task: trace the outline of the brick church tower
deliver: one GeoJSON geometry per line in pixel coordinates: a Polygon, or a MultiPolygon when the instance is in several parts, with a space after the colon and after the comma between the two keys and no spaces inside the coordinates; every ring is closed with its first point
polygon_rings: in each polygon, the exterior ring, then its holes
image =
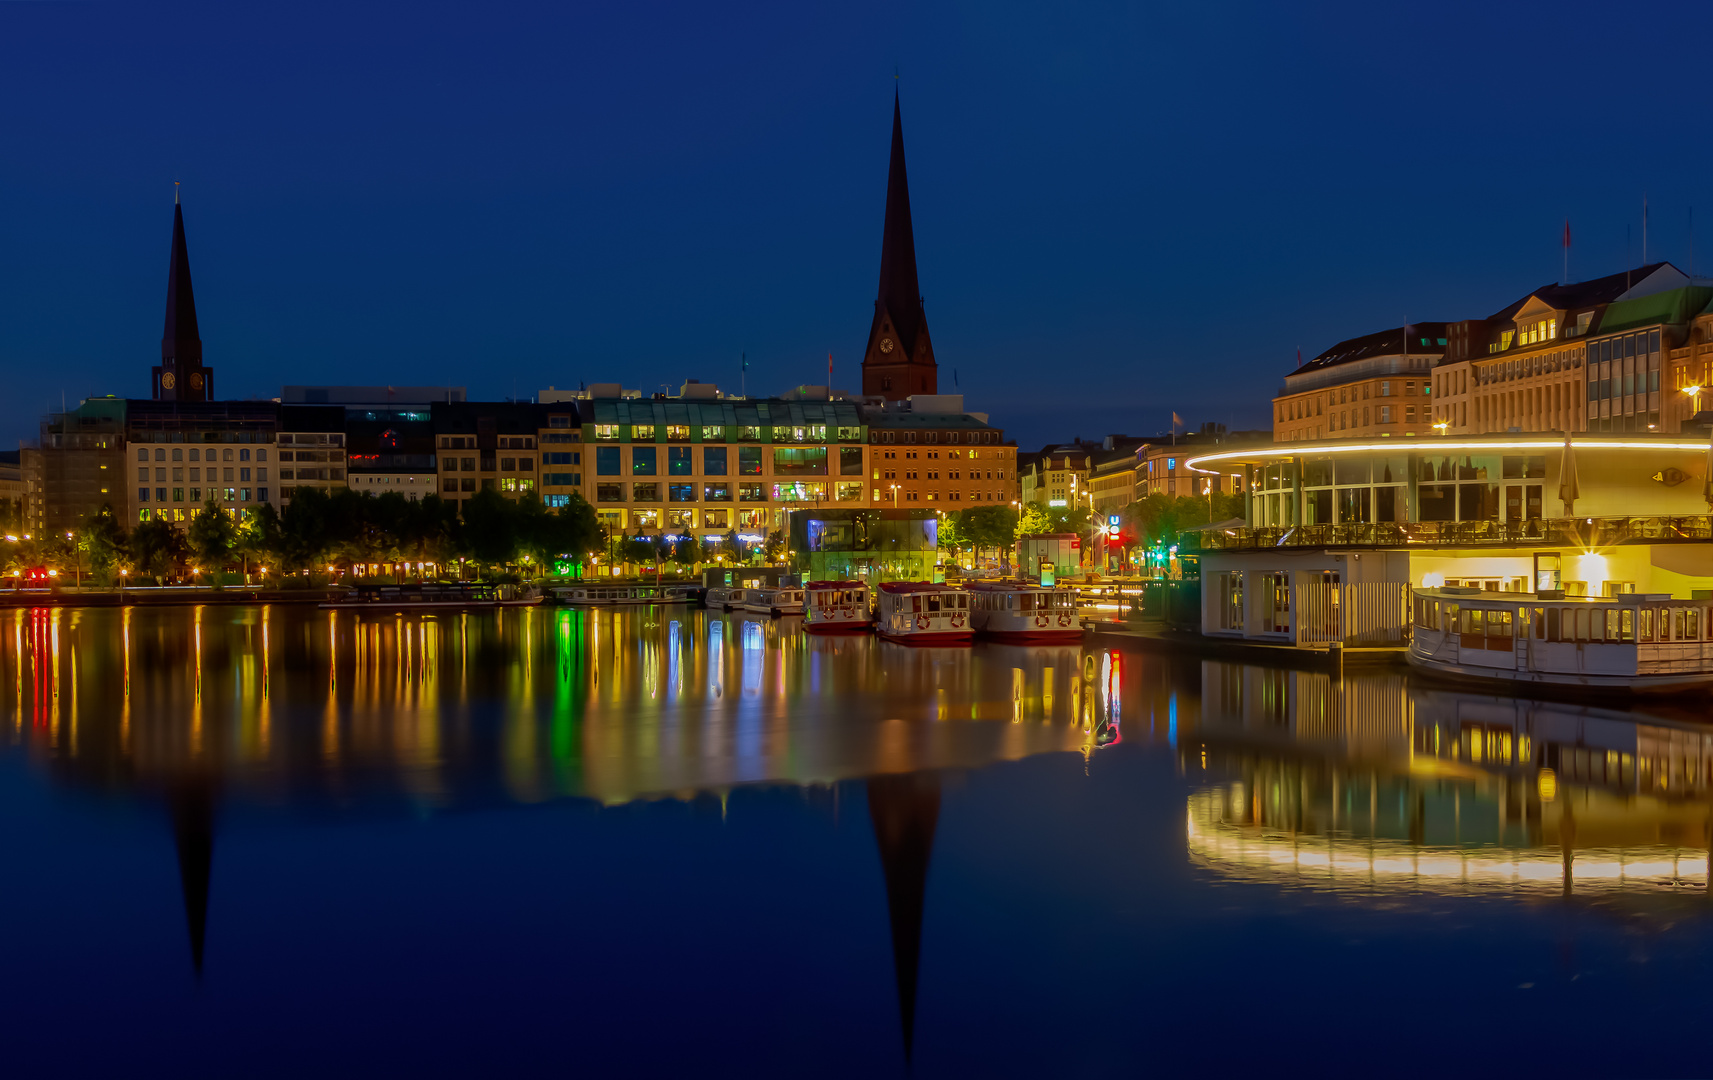
{"type": "Polygon", "coordinates": [[[884,221],[878,296],[862,364],[862,393],[901,401],[912,394],[937,394],[937,368],[919,288],[906,170],[900,106],[896,93],[884,221]]]}
{"type": "Polygon", "coordinates": [[[161,346],[161,364],[152,368],[152,398],[164,401],[212,401],[212,370],[203,365],[182,212],[176,194],[165,321],[161,346]]]}

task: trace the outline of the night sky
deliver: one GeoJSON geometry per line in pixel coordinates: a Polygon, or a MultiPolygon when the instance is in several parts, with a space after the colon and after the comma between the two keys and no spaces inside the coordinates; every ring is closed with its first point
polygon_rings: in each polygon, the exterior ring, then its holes
{"type": "Polygon", "coordinates": [[[1571,278],[1600,276],[1641,260],[1642,197],[1652,206],[1648,256],[1691,264],[1690,207],[1701,209],[1699,269],[1713,269],[1713,141],[1702,114],[1713,5],[1028,4],[986,1],[957,4],[312,5],[167,7],[94,3],[0,3],[0,443],[33,436],[41,412],[98,392],[143,397],[160,348],[174,180],[182,181],[202,335],[220,397],[274,397],[283,383],[456,384],[485,399],[608,380],[651,392],[693,376],[735,390],[746,351],[751,393],[823,382],[830,349],[838,385],[854,389],[876,289],[892,90],[901,90],[919,262],[942,381],[1023,443],[1164,429],[1171,415],[1263,427],[1281,375],[1337,340],[1412,320],[1481,317],[1560,274],[1563,220],[1572,221],[1571,278]]]}

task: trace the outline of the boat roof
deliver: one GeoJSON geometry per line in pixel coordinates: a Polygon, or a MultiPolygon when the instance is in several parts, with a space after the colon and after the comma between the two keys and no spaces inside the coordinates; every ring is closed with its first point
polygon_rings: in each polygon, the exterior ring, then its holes
{"type": "Polygon", "coordinates": [[[491,588],[496,584],[492,582],[458,581],[397,582],[387,581],[360,581],[349,585],[353,590],[364,592],[387,590],[396,590],[418,592],[428,589],[435,590],[479,588],[491,588]]]}
{"type": "Polygon", "coordinates": [[[957,592],[966,590],[955,587],[930,582],[918,581],[910,582],[890,582],[882,583],[879,587],[881,591],[896,594],[946,592],[957,592]]]}
{"type": "Polygon", "coordinates": [[[1013,592],[1068,592],[1075,590],[1069,586],[1046,586],[1021,582],[974,582],[965,587],[972,591],[1013,592]]]}
{"type": "Polygon", "coordinates": [[[802,587],[812,589],[845,588],[866,588],[868,583],[858,580],[817,580],[808,582],[802,587]]]}

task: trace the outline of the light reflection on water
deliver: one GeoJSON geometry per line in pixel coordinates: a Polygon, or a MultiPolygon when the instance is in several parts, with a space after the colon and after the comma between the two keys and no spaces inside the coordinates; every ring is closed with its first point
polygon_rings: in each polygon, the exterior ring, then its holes
{"type": "Polygon", "coordinates": [[[1106,701],[1082,693],[1083,650],[1075,646],[906,649],[862,636],[813,637],[799,633],[797,620],[769,621],[683,609],[591,612],[552,609],[364,619],[299,607],[208,607],[192,609],[13,611],[4,666],[14,690],[13,740],[76,775],[112,778],[104,766],[118,763],[136,784],[167,783],[178,773],[212,770],[233,794],[342,789],[347,778],[437,804],[497,797],[524,802],[571,796],[611,803],[767,781],[821,783],[882,773],[980,765],[1046,751],[1089,749],[1105,739],[1106,701]]]}
{"type": "MultiPolygon", "coordinates": [[[[830,1070],[867,1076],[920,1049],[944,1071],[1050,1072],[1065,1052],[1058,1025],[1012,1018],[1013,1048],[972,1046],[967,1032],[997,1022],[1006,985],[1035,1012],[1054,1007],[1027,993],[1043,978],[1110,1002],[1202,978],[1195,964],[1172,967],[1162,941],[1218,941],[1248,920],[1278,915],[1290,929],[1247,948],[1286,951],[1300,935],[1344,933],[1350,910],[1414,918],[1371,963],[1407,954],[1421,919],[1447,903],[1537,905],[1617,904],[1661,935],[1661,955],[1703,956],[1713,740],[1691,709],[1652,705],[1632,711],[1487,696],[1417,684],[1396,669],[1330,674],[1081,647],[906,648],[859,636],[806,637],[795,623],[682,609],[357,618],[304,607],[31,611],[0,615],[0,685],[11,758],[64,793],[165,810],[193,972],[260,981],[285,961],[239,963],[253,917],[257,829],[231,823],[270,819],[317,853],[400,817],[432,823],[425,851],[455,878],[522,834],[524,864],[566,865],[604,881],[615,906],[589,919],[633,943],[598,970],[620,982],[636,964],[676,973],[745,925],[740,911],[701,914],[723,892],[785,897],[813,914],[840,909],[816,875],[853,897],[843,921],[810,919],[798,949],[834,950],[860,911],[884,920],[886,988],[830,971],[888,1005],[888,1036],[830,1070]],[[676,804],[774,830],[731,871],[694,861],[751,833],[699,834],[688,820],[629,816],[676,804]],[[667,857],[692,867],[662,882],[695,903],[625,889],[667,857]],[[667,917],[697,928],[676,950],[650,951],[667,917]],[[530,816],[578,806],[605,807],[594,820],[554,817],[544,838],[530,816]],[[1048,944],[1091,917],[1101,933],[1065,954],[1048,944]],[[832,824],[799,837],[802,818],[832,824]],[[1307,904],[1345,905],[1329,919],[1307,904]]],[[[551,876],[510,892],[473,871],[473,893],[456,901],[418,893],[409,902],[469,936],[466,909],[490,910],[545,949],[565,910],[593,904],[551,876]],[[517,911],[537,891],[549,901],[536,922],[517,911]]],[[[732,1008],[785,1009],[802,993],[786,948],[771,940],[741,961],[761,975],[732,1008]]],[[[64,804],[48,803],[28,825],[114,874],[121,858],[91,845],[64,804]]],[[[309,861],[303,889],[332,886],[342,918],[388,887],[349,868],[322,881],[309,861]]],[[[434,968],[394,958],[394,994],[421,982],[453,995],[434,968]]],[[[616,1038],[641,1039],[644,1028],[596,999],[585,1005],[616,1038]]],[[[9,946],[19,970],[58,970],[22,938],[9,946]]],[[[51,875],[31,882],[47,908],[77,905],[51,875]]],[[[1491,942],[1454,974],[1479,981],[1497,965],[1491,942]]],[[[1192,1034],[1203,1013],[1172,1014],[1167,996],[1147,1006],[1192,1034]]],[[[116,960],[67,973],[85,987],[115,976],[116,960]]],[[[846,1052],[861,1019],[811,1048],[846,1052]]],[[[408,842],[392,837],[362,851],[382,863],[408,842]]],[[[1583,951],[1616,946],[1610,927],[1595,925],[1583,951]]],[[[485,985],[495,976],[483,961],[454,982],[485,985]]],[[[285,1025],[302,1016],[294,999],[271,1002],[285,1025]]],[[[1099,1061],[1156,1058],[1112,1044],[1099,1061]]],[[[694,1055],[648,1060],[661,1071],[701,1060],[694,1055]]],[[[482,1058],[416,1061],[432,1073],[482,1058]]],[[[1092,1048],[1126,1030],[1120,1024],[1087,1037],[1092,1048]]],[[[818,1007],[798,1022],[835,1023],[818,1007]]],[[[387,919],[362,924],[385,942],[387,919]]]]}

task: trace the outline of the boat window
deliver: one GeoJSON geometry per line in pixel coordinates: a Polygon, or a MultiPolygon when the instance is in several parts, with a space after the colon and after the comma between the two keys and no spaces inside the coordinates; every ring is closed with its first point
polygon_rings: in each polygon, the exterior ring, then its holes
{"type": "Polygon", "coordinates": [[[1546,610],[1546,640],[1552,642],[1560,642],[1560,609],[1555,607],[1546,610]]]}
{"type": "Polygon", "coordinates": [[[1635,611],[1625,608],[1620,614],[1620,640],[1627,643],[1635,641],[1635,611]]]}
{"type": "Polygon", "coordinates": [[[928,600],[927,610],[931,612],[936,612],[941,610],[941,601],[939,596],[930,596],[928,600]]]}
{"type": "Polygon", "coordinates": [[[1685,635],[1686,640],[1700,640],[1700,609],[1691,608],[1686,610],[1685,635]]]}
{"type": "Polygon", "coordinates": [[[1576,608],[1574,612],[1576,628],[1572,640],[1579,642],[1588,642],[1588,608],[1576,608]]]}
{"type": "Polygon", "coordinates": [[[1653,638],[1653,629],[1654,613],[1653,609],[1640,609],[1638,623],[1638,639],[1643,642],[1651,642],[1653,638]]]}
{"type": "Polygon", "coordinates": [[[1533,608],[1533,636],[1538,640],[1544,640],[1546,627],[1545,620],[1545,609],[1540,607],[1533,608]]]}
{"type": "Polygon", "coordinates": [[[1684,640],[1684,609],[1672,609],[1673,640],[1684,640]]]}

